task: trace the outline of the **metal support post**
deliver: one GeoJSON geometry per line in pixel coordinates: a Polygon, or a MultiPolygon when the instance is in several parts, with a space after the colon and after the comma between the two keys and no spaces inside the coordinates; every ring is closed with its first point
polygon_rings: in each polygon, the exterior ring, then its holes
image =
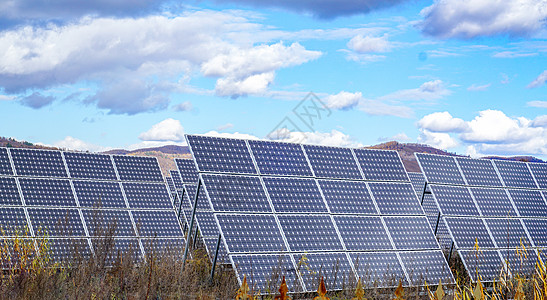
{"type": "MultiPolygon", "coordinates": [[[[192,231],[195,219],[196,209],[197,209],[198,197],[201,185],[201,179],[200,181],[199,179],[194,201],[194,206],[192,210],[192,215],[190,224],[189,229],[189,233],[193,232],[192,231]]],[[[190,241],[189,239],[190,235],[191,234],[189,234],[186,243],[183,259],[183,270],[185,265],[189,249],[190,241]]]]}
{"type": "Polygon", "coordinates": [[[216,247],[214,258],[212,263],[212,267],[210,276],[210,280],[211,282],[213,281],[215,269],[217,261],[219,249],[220,248],[221,238],[222,237],[221,234],[219,234],[217,242],[216,247]]]}

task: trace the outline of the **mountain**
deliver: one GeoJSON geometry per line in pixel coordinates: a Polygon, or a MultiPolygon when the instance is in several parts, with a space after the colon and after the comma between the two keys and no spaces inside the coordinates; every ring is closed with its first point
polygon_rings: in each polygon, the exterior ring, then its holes
{"type": "MultiPolygon", "coordinates": [[[[191,154],[187,146],[166,145],[167,146],[130,150],[118,149],[102,152],[106,154],[124,155],[151,156],[157,157],[164,176],[169,176],[169,170],[177,170],[176,166],[174,162],[174,158],[178,158],[191,159],[191,154]]],[[[421,171],[413,153],[426,153],[451,156],[464,156],[438,149],[425,144],[409,143],[401,143],[394,141],[366,147],[370,149],[396,150],[399,154],[406,170],[410,172],[421,172],[421,171]]],[[[25,141],[18,141],[14,139],[0,137],[0,147],[28,148],[43,149],[59,149],[35,144],[25,141]]],[[[482,158],[491,159],[510,160],[530,162],[539,162],[544,163],[543,160],[530,156],[516,156],[510,157],[488,156],[482,158]]]]}

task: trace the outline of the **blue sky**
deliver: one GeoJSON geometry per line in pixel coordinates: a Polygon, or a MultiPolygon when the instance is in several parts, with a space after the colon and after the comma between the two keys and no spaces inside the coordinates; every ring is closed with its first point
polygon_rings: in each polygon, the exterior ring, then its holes
{"type": "Polygon", "coordinates": [[[288,141],[343,146],[371,145],[390,140],[423,143],[471,156],[524,154],[547,158],[547,3],[543,0],[500,1],[496,0],[384,1],[375,0],[273,1],[232,0],[228,1],[173,1],[151,0],[89,1],[85,0],[57,1],[0,1],[0,135],[72,149],[98,151],[114,148],[135,148],[171,144],[184,144],[184,133],[254,138],[271,138],[288,141]]]}

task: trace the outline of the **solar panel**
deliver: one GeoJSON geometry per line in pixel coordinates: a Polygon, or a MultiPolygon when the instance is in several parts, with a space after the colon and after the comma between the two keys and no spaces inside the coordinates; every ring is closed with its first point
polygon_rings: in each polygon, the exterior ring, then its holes
{"type": "Polygon", "coordinates": [[[501,189],[471,188],[471,191],[477,203],[482,215],[487,216],[501,216],[499,217],[515,216],[516,214],[514,209],[504,189],[501,189]]]}
{"type": "MultiPolygon", "coordinates": [[[[430,194],[425,194],[422,203],[422,207],[426,215],[427,216],[431,216],[438,217],[439,211],[439,210],[435,201],[432,195],[430,194]]],[[[434,224],[432,224],[433,228],[434,224]]]]}
{"type": "MultiPolygon", "coordinates": [[[[422,195],[424,190],[425,182],[425,178],[423,174],[422,173],[412,172],[407,172],[408,175],[412,185],[418,197],[418,199],[422,199],[422,195]]],[[[427,187],[426,191],[429,191],[429,187],[427,187]]]]}
{"type": "Polygon", "coordinates": [[[537,186],[528,168],[527,164],[523,162],[514,161],[492,160],[496,166],[503,181],[507,187],[511,187],[530,188],[534,189],[538,187],[537,186]]]}
{"type": "Polygon", "coordinates": [[[87,239],[48,239],[49,253],[50,259],[57,263],[71,264],[74,265],[90,257],[91,255],[91,251],[87,239]]]}
{"type": "Polygon", "coordinates": [[[322,192],[331,213],[362,214],[378,214],[378,212],[368,190],[366,182],[332,180],[318,180],[322,192]]]}
{"type": "Polygon", "coordinates": [[[173,208],[165,184],[151,183],[134,183],[125,182],[122,183],[130,208],[166,209],[173,208]]]}
{"type": "Polygon", "coordinates": [[[374,182],[368,184],[379,209],[381,214],[422,214],[424,213],[413,189],[411,183],[388,183],[374,182]]]}
{"type": "Polygon", "coordinates": [[[504,269],[504,265],[499,255],[498,251],[494,250],[482,250],[478,252],[473,250],[460,250],[459,253],[461,258],[465,265],[472,280],[476,282],[478,278],[477,274],[481,277],[481,281],[485,282],[492,281],[496,280],[504,269]]]}
{"type": "Polygon", "coordinates": [[[5,148],[0,148],[0,175],[13,175],[13,172],[9,158],[7,149],[5,148]]]}
{"type": "Polygon", "coordinates": [[[82,207],[122,208],[126,208],[126,206],[122,191],[119,183],[115,182],[104,182],[82,181],[75,181],[72,182],[80,205],[82,207]]]}
{"type": "Polygon", "coordinates": [[[529,217],[547,217],[547,206],[542,196],[540,191],[516,189],[508,189],[510,196],[518,211],[520,216],[529,217]]]}
{"type": "Polygon", "coordinates": [[[243,174],[256,174],[257,172],[246,144],[244,140],[230,139],[214,137],[187,135],[186,137],[199,171],[206,172],[236,173],[243,174]]]}
{"type": "Polygon", "coordinates": [[[330,216],[326,215],[280,215],[278,218],[289,245],[291,251],[302,251],[329,250],[331,251],[344,250],[336,232],[336,230],[330,216]]]}
{"type": "Polygon", "coordinates": [[[452,235],[455,243],[458,249],[473,249],[476,241],[481,248],[494,248],[494,245],[486,227],[481,219],[477,218],[454,218],[448,217],[445,218],[446,224],[452,235]]]}
{"type": "Polygon", "coordinates": [[[282,238],[274,216],[270,215],[240,215],[218,214],[216,216],[223,234],[223,237],[228,247],[232,251],[229,253],[248,252],[278,252],[287,250],[282,238]]]}
{"type": "Polygon", "coordinates": [[[433,249],[440,248],[432,233],[430,225],[425,217],[383,217],[391,237],[395,245],[396,249],[408,250],[413,249],[433,249]]]}
{"type": "Polygon", "coordinates": [[[261,174],[268,175],[286,175],[309,176],[313,176],[312,172],[302,149],[299,144],[273,142],[248,140],[248,142],[259,170],[261,174]]]}
{"type": "Polygon", "coordinates": [[[169,190],[170,193],[172,194],[176,193],[176,190],[172,177],[168,176],[170,177],[165,177],[165,182],[167,183],[169,190]]]}
{"type": "Polygon", "coordinates": [[[125,156],[115,155],[113,157],[120,179],[124,181],[136,181],[159,182],[163,182],[163,176],[156,158],[152,157],[147,157],[125,156]]]}
{"type": "Polygon", "coordinates": [[[97,237],[132,237],[136,236],[128,210],[101,210],[96,209],[92,210],[81,210],[90,236],[97,237]]]}
{"type": "Polygon", "coordinates": [[[213,206],[213,210],[220,212],[272,212],[263,187],[258,177],[225,175],[220,175],[204,174],[202,178],[213,206]]]}
{"type": "Polygon", "coordinates": [[[118,238],[114,239],[109,238],[105,239],[96,238],[91,240],[95,254],[95,255],[99,254],[99,259],[104,261],[108,265],[112,265],[119,262],[124,261],[129,261],[134,260],[139,261],[142,257],[142,252],[141,252],[138,239],[133,238],[133,239],[118,238]]]}
{"type": "MultiPolygon", "coordinates": [[[[175,170],[170,170],[171,179],[172,179],[174,186],[175,190],[182,190],[184,185],[179,172],[175,170]]],[[[196,181],[194,182],[197,182],[197,178],[196,181]]]]}
{"type": "Polygon", "coordinates": [[[431,185],[430,187],[443,215],[466,216],[479,216],[479,212],[468,188],[456,186],[451,186],[431,185]]]}
{"type": "Polygon", "coordinates": [[[28,212],[34,233],[38,236],[42,236],[46,235],[52,237],[75,236],[85,236],[83,224],[77,209],[44,208],[29,208],[28,212]]]}
{"type": "MultiPolygon", "coordinates": [[[[340,290],[355,280],[355,275],[346,254],[338,252],[339,253],[312,253],[304,255],[307,267],[300,269],[301,275],[308,292],[315,292],[322,276],[324,279],[324,283],[329,289],[340,290]]],[[[294,255],[295,261],[298,263],[302,257],[301,255],[294,255]]]]}
{"type": "Polygon", "coordinates": [[[365,179],[369,180],[390,181],[409,181],[408,177],[398,153],[395,151],[382,150],[364,149],[353,149],[353,150],[363,172],[365,179]]]}
{"type": "Polygon", "coordinates": [[[381,250],[394,249],[389,239],[385,228],[380,217],[345,216],[334,216],[334,219],[347,250],[365,251],[368,250],[381,250]]]}
{"type": "Polygon", "coordinates": [[[11,156],[15,167],[16,174],[20,176],[54,177],[67,177],[66,171],[61,153],[57,151],[21,149],[10,149],[11,156]]]}
{"type": "Polygon", "coordinates": [[[20,197],[17,185],[15,178],[0,177],[0,205],[22,205],[21,197],[20,197]]]}
{"type": "Polygon", "coordinates": [[[473,159],[461,157],[456,157],[456,160],[466,180],[468,185],[485,186],[502,186],[502,184],[491,161],[483,159],[473,159]]]}
{"type": "Polygon", "coordinates": [[[0,236],[6,237],[7,236],[20,236],[25,234],[29,228],[23,208],[9,207],[0,207],[0,236]]]}
{"type": "Polygon", "coordinates": [[[358,276],[362,279],[364,283],[367,287],[380,286],[393,287],[397,286],[400,279],[404,285],[408,284],[404,271],[395,252],[364,252],[349,253],[358,276]]]}
{"type": "Polygon", "coordinates": [[[402,252],[399,254],[402,262],[406,269],[411,282],[414,285],[420,285],[425,282],[428,284],[436,284],[440,281],[443,283],[452,283],[452,276],[450,268],[444,263],[443,264],[444,258],[442,251],[416,251],[402,252]]]}
{"type": "Polygon", "coordinates": [[[26,205],[37,206],[70,206],[75,207],[76,203],[69,180],[53,179],[48,179],[20,178],[19,181],[21,189],[26,205]]]}
{"type": "Polygon", "coordinates": [[[150,253],[158,255],[156,256],[161,256],[165,254],[170,254],[183,253],[185,245],[185,240],[182,238],[153,238],[151,239],[142,239],[142,243],[145,253],[150,253]]]}
{"type": "Polygon", "coordinates": [[[213,215],[212,212],[208,211],[197,211],[196,214],[196,221],[198,225],[199,230],[202,236],[206,237],[217,238],[219,233],[217,224],[213,215]]]}
{"type": "Polygon", "coordinates": [[[314,172],[316,177],[344,179],[363,179],[358,166],[350,148],[344,148],[323,146],[307,145],[303,145],[311,166],[314,172]]]}
{"type": "Polygon", "coordinates": [[[243,275],[247,275],[247,281],[251,289],[256,293],[264,293],[274,291],[279,288],[283,276],[285,276],[286,283],[290,292],[296,292],[304,290],[302,289],[296,269],[289,255],[279,254],[261,254],[257,255],[232,255],[231,257],[241,285],[243,275]]]}
{"type": "Polygon", "coordinates": [[[421,153],[414,153],[424,174],[428,183],[439,183],[459,185],[465,185],[465,182],[459,170],[454,157],[437,155],[433,155],[421,153]]]}
{"type": "Polygon", "coordinates": [[[529,166],[529,167],[540,189],[547,189],[547,164],[545,163],[532,163],[530,162],[526,164],[529,166]]]}
{"type": "Polygon", "coordinates": [[[538,247],[547,247],[547,219],[523,219],[524,224],[528,231],[535,246],[538,247]]]}
{"type": "Polygon", "coordinates": [[[109,155],[94,154],[86,153],[80,153],[64,152],[64,157],[71,177],[74,178],[97,179],[110,180],[117,180],[117,178],[111,158],[109,155]]]}
{"type": "Polygon", "coordinates": [[[327,213],[328,211],[315,180],[314,179],[294,178],[266,177],[263,179],[265,186],[276,212],[318,212],[327,213]]]}
{"type": "Polygon", "coordinates": [[[177,166],[180,177],[183,183],[190,184],[196,184],[198,180],[198,173],[194,160],[176,158],[175,162],[177,166]]]}
{"type": "Polygon", "coordinates": [[[143,237],[180,237],[181,233],[181,229],[179,224],[173,211],[144,211],[138,210],[136,211],[132,211],[134,221],[140,236],[143,237]]]}
{"type": "Polygon", "coordinates": [[[505,250],[501,250],[499,251],[502,257],[506,264],[508,269],[514,277],[515,276],[519,275],[522,277],[526,277],[530,278],[534,275],[536,271],[537,255],[533,249],[527,250],[522,253],[518,253],[513,249],[509,249],[505,250]]]}
{"type": "Polygon", "coordinates": [[[521,224],[519,219],[513,219],[505,218],[501,219],[497,218],[487,218],[485,220],[488,227],[497,245],[497,248],[510,248],[514,249],[519,246],[523,245],[530,248],[531,245],[528,239],[525,231],[521,224]]]}

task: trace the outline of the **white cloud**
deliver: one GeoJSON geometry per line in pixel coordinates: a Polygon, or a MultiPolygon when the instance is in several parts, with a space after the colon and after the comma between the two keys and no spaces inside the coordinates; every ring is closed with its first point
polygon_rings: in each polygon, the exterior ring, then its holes
{"type": "Polygon", "coordinates": [[[0,101],[10,101],[16,99],[16,96],[12,95],[0,95],[0,101]]]}
{"type": "Polygon", "coordinates": [[[466,89],[469,91],[484,91],[488,89],[491,85],[490,83],[488,84],[481,85],[473,84],[466,89]]]}
{"type": "Polygon", "coordinates": [[[378,141],[381,142],[394,141],[403,142],[407,142],[411,140],[411,139],[406,133],[402,132],[390,137],[382,137],[378,138],[378,141]]]}
{"type": "Polygon", "coordinates": [[[438,79],[423,83],[419,88],[413,89],[409,89],[397,91],[379,98],[383,100],[417,101],[424,100],[428,101],[435,100],[439,99],[447,95],[451,95],[451,91],[447,89],[444,82],[438,79]]]}
{"type": "Polygon", "coordinates": [[[171,145],[184,146],[186,146],[186,141],[184,140],[179,142],[169,141],[144,141],[127,146],[127,150],[133,151],[131,150],[133,150],[149,148],[153,148],[171,145]]]}
{"type": "Polygon", "coordinates": [[[329,95],[323,99],[327,107],[334,109],[349,109],[355,107],[363,98],[361,92],[352,93],[344,91],[342,91],[337,94],[333,95],[329,95]]]}
{"type": "Polygon", "coordinates": [[[234,133],[230,133],[214,131],[210,131],[204,134],[204,135],[208,136],[219,137],[229,138],[242,139],[256,140],[260,140],[261,138],[255,136],[250,134],[236,132],[234,133]]]}
{"type": "Polygon", "coordinates": [[[170,118],[168,118],[152,126],[153,127],[149,130],[140,134],[138,138],[143,141],[166,142],[179,142],[184,141],[184,130],[180,122],[180,121],[170,118]]]}
{"type": "Polygon", "coordinates": [[[64,139],[53,143],[52,147],[56,147],[64,149],[79,151],[101,152],[106,151],[112,149],[112,148],[105,147],[86,142],[82,140],[75,138],[71,136],[66,136],[64,139]]]}
{"type": "Polygon", "coordinates": [[[350,40],[347,44],[348,48],[358,53],[386,52],[390,50],[392,46],[385,35],[381,37],[365,36],[361,35],[357,35],[350,40]]]}
{"type": "Polygon", "coordinates": [[[535,88],[544,85],[547,80],[547,70],[543,71],[538,77],[527,86],[527,88],[535,88]]]}
{"type": "Polygon", "coordinates": [[[420,119],[417,124],[421,128],[431,132],[461,132],[467,129],[467,125],[465,121],[461,119],[452,117],[452,116],[449,112],[445,111],[446,112],[438,112],[427,115],[420,119]]]}
{"type": "Polygon", "coordinates": [[[466,39],[481,36],[507,35],[514,36],[527,36],[537,32],[544,26],[547,18],[547,2],[543,0],[517,0],[513,1],[485,0],[478,1],[474,0],[436,0],[434,4],[422,10],[421,15],[425,18],[420,25],[424,33],[437,37],[446,38],[462,38],[466,39]]]}
{"type": "Polygon", "coordinates": [[[544,129],[531,127],[530,120],[521,117],[519,118],[511,118],[505,115],[503,112],[495,110],[486,110],[479,112],[479,115],[472,120],[468,122],[469,130],[461,134],[460,137],[463,141],[469,142],[496,143],[521,142],[532,139],[536,135],[540,134],[544,129]]]}
{"type": "Polygon", "coordinates": [[[282,128],[270,134],[270,137],[276,137],[277,141],[289,142],[296,143],[311,144],[329,146],[354,147],[362,147],[363,145],[355,140],[349,136],[337,130],[333,130],[329,132],[302,132],[290,131],[286,128],[282,128]]]}
{"type": "Polygon", "coordinates": [[[222,131],[233,128],[235,126],[231,123],[228,123],[221,125],[217,127],[217,131],[222,131]]]}
{"type": "Polygon", "coordinates": [[[420,129],[421,132],[418,138],[418,142],[430,145],[434,147],[446,150],[452,148],[456,147],[460,144],[456,140],[447,133],[441,132],[432,132],[426,129],[420,129]]]}
{"type": "Polygon", "coordinates": [[[547,108],[547,101],[541,101],[537,100],[535,101],[531,101],[527,102],[527,106],[534,107],[543,108],[547,108]]]}
{"type": "Polygon", "coordinates": [[[501,52],[496,53],[491,57],[498,58],[516,58],[525,57],[536,56],[539,54],[537,53],[527,53],[511,51],[503,51],[501,52]]]}
{"type": "Polygon", "coordinates": [[[178,112],[189,111],[193,109],[193,106],[191,102],[190,101],[187,101],[180,103],[172,107],[173,110],[178,112]]]}

